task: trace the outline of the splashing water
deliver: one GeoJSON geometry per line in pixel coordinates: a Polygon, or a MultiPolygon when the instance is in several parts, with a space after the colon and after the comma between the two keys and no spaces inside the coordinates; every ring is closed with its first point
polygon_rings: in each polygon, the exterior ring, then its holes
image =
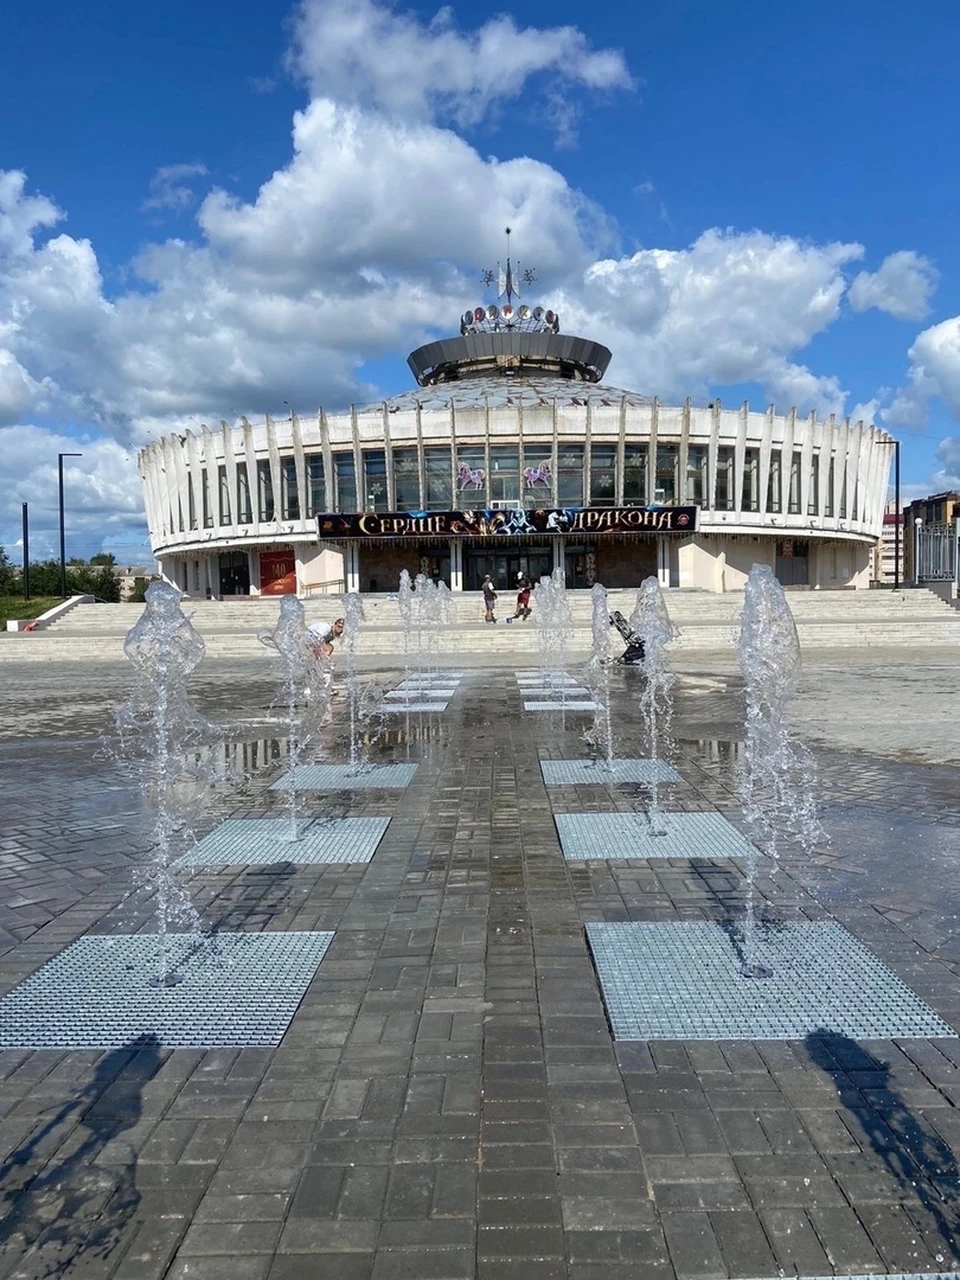
{"type": "Polygon", "coordinates": [[[561,702],[565,700],[568,652],[573,626],[573,617],[566,595],[564,571],[558,566],[549,577],[543,576],[534,589],[534,615],[537,634],[542,685],[555,696],[559,695],[561,702]]]}
{"type": "Polygon", "coordinates": [[[609,611],[606,588],[598,582],[591,590],[592,618],[592,652],[587,667],[587,680],[599,704],[599,710],[595,713],[592,727],[584,735],[585,739],[603,758],[607,769],[612,773],[614,768],[614,751],[610,694],[610,671],[611,653],[609,611]]]}
{"type": "Polygon", "coordinates": [[[410,650],[414,625],[414,593],[409,571],[405,569],[400,574],[398,593],[398,605],[403,635],[404,663],[404,678],[406,683],[410,678],[410,650]]]}
{"type": "Polygon", "coordinates": [[[361,596],[354,591],[344,597],[344,635],[347,671],[346,679],[349,714],[349,766],[354,770],[358,768],[360,751],[359,736],[359,691],[356,654],[356,645],[361,622],[366,621],[361,596]]]}
{"type": "MultiPolygon", "coordinates": [[[[671,753],[671,736],[673,709],[673,691],[676,679],[667,654],[667,645],[679,635],[678,631],[670,619],[658,579],[653,575],[642,582],[635,607],[629,619],[630,628],[638,633],[643,641],[644,654],[639,665],[644,676],[640,696],[640,708],[645,730],[647,752],[651,761],[668,758],[671,753]]],[[[650,834],[654,836],[666,836],[665,821],[660,809],[658,770],[652,769],[648,786],[650,834]]]]}
{"type": "Polygon", "coordinates": [[[281,597],[279,618],[275,630],[260,637],[263,642],[278,651],[282,666],[282,685],[281,700],[287,725],[289,743],[287,784],[285,790],[289,823],[286,839],[294,843],[301,838],[298,820],[299,806],[298,771],[308,748],[316,742],[327,715],[332,689],[332,666],[329,659],[321,654],[306,629],[304,606],[295,596],[281,597]]]}
{"type": "Polygon", "coordinates": [[[170,964],[169,933],[189,933],[199,938],[203,933],[200,918],[176,869],[175,859],[193,839],[192,819],[204,811],[204,796],[216,778],[215,768],[205,761],[219,753],[224,733],[199,715],[187,695],[187,680],[203,659],[205,644],[180,607],[181,592],[165,582],[155,582],[146,591],[144,612],[125,638],[124,651],[135,672],[133,693],[115,714],[119,754],[126,768],[138,778],[153,812],[152,862],[139,876],[144,887],[156,893],[158,945],[157,968],[151,986],[174,986],[182,980],[170,964]]]}
{"type": "Polygon", "coordinates": [[[747,898],[744,928],[744,976],[765,977],[771,972],[756,960],[755,882],[758,850],[777,862],[782,838],[790,840],[806,855],[825,838],[815,803],[816,777],[812,754],[794,735],[787,720],[787,706],[798,690],[801,671],[800,649],[796,626],[782,589],[769,565],[753,565],[745,588],[738,656],[745,684],[746,708],[744,755],[739,774],[740,799],[755,853],[747,862],[747,898]]]}

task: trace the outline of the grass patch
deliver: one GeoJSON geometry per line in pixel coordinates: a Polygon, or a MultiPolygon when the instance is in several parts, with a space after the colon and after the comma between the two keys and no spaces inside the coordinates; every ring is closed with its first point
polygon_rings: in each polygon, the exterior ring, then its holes
{"type": "Polygon", "coordinates": [[[5,630],[7,619],[28,619],[35,618],[61,602],[61,597],[34,597],[27,601],[21,596],[0,596],[0,630],[5,630]]]}

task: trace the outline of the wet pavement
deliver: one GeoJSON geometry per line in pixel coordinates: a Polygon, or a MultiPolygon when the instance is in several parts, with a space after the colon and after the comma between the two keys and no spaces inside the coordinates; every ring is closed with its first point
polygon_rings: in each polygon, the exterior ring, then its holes
{"type": "MultiPolygon", "coordinates": [[[[134,1280],[292,1280],[336,1275],[339,1280],[586,1280],[946,1272],[957,1266],[960,1247],[960,1039],[857,1042],[828,1030],[796,1041],[613,1041],[584,930],[590,922],[717,922],[734,930],[744,905],[743,867],[694,848],[684,860],[564,862],[553,814],[642,811],[646,792],[637,784],[544,787],[539,760],[585,757],[589,714],[525,713],[512,669],[470,669],[442,716],[394,715],[368,748],[376,762],[420,765],[409,788],[315,794],[310,808],[327,815],[391,818],[372,863],[199,868],[188,873],[193,899],[210,929],[244,931],[334,930],[334,938],[279,1048],[170,1050],[148,1035],[111,1052],[6,1050],[0,1054],[1,1195],[0,1280],[55,1276],[134,1280]]],[[[852,657],[808,664],[798,718],[815,742],[828,844],[809,860],[787,853],[758,876],[762,917],[777,925],[819,920],[841,924],[950,1025],[960,1030],[960,810],[947,716],[918,723],[917,699],[950,710],[955,660],[918,672],[904,653],[883,668],[852,657]]],[[[144,803],[102,741],[128,674],[107,664],[52,664],[41,672],[8,666],[0,699],[0,991],[8,990],[84,933],[149,933],[154,905],[136,875],[148,853],[144,803]]],[[[286,752],[269,662],[207,664],[194,685],[202,710],[229,728],[229,758],[251,777],[220,786],[205,811],[202,832],[227,819],[280,815],[284,794],[271,790],[286,752]]],[[[681,661],[675,763],[682,781],[660,786],[665,808],[722,814],[742,830],[735,779],[743,704],[732,664],[702,656],[681,661]]],[[[613,671],[617,755],[641,755],[636,670],[613,671]]],[[[347,707],[340,697],[320,761],[344,759],[347,707]]],[[[365,677],[396,685],[403,673],[370,670],[365,677]]]]}

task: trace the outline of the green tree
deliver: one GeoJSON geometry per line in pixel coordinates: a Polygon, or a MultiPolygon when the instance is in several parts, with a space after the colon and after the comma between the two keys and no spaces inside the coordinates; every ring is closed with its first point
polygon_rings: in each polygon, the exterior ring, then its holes
{"type": "Polygon", "coordinates": [[[11,563],[4,547],[0,546],[0,595],[6,595],[13,594],[19,586],[19,576],[15,568],[11,563]]]}
{"type": "Polygon", "coordinates": [[[92,565],[106,565],[112,567],[116,565],[116,556],[112,553],[101,552],[91,556],[89,563],[92,565]]]}
{"type": "Polygon", "coordinates": [[[92,592],[101,600],[112,603],[120,602],[120,582],[114,573],[110,563],[103,562],[93,576],[95,584],[92,592]]]}

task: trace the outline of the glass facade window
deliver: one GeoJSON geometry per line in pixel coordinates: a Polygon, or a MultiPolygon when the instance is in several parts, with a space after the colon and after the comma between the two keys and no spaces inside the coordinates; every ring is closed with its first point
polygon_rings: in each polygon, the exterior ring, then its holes
{"type": "Polygon", "coordinates": [[[807,514],[812,515],[817,515],[819,510],[819,457],[815,455],[812,460],[808,499],[807,514]]]}
{"type": "Polygon", "coordinates": [[[657,446],[656,459],[655,488],[654,498],[657,504],[671,505],[676,504],[678,489],[679,450],[677,444],[663,444],[657,446]]]}
{"type": "Polygon", "coordinates": [[[514,447],[495,446],[490,449],[490,497],[492,501],[520,504],[520,483],[519,450],[514,447]]]}
{"type": "Polygon", "coordinates": [[[484,445],[463,445],[457,447],[456,486],[457,500],[453,505],[454,509],[480,507],[485,507],[488,502],[488,482],[486,456],[484,445]]]}
{"type": "Polygon", "coordinates": [[[788,514],[800,514],[801,492],[801,474],[802,456],[799,450],[794,450],[791,456],[788,501],[788,514]]]}
{"type": "Polygon", "coordinates": [[[839,518],[844,520],[847,516],[848,493],[847,484],[847,476],[845,468],[844,470],[841,483],[839,502],[839,518]]]}
{"type": "Polygon", "coordinates": [[[771,452],[767,491],[766,511],[770,513],[779,513],[781,509],[781,453],[778,449],[771,452]]]}
{"type": "Polygon", "coordinates": [[[755,448],[745,449],[741,511],[759,511],[759,450],[755,448]]]}
{"type": "Polygon", "coordinates": [[[326,507],[324,476],[324,466],[322,454],[306,454],[305,459],[305,466],[308,497],[306,514],[309,518],[325,511],[326,507]]]}
{"type": "Polygon", "coordinates": [[[226,465],[219,465],[218,473],[220,508],[220,525],[227,525],[231,524],[231,505],[226,465]]]}
{"type": "Polygon", "coordinates": [[[203,524],[205,528],[213,527],[214,522],[210,498],[210,492],[209,475],[205,466],[201,473],[201,501],[203,520],[203,524]]]}
{"type": "Polygon", "coordinates": [[[401,448],[392,450],[396,503],[398,510],[420,510],[421,505],[417,448],[401,448]]]}
{"type": "Polygon", "coordinates": [[[629,444],[625,444],[624,455],[623,501],[625,505],[646,506],[646,481],[648,449],[645,444],[629,444]]]}
{"type": "Polygon", "coordinates": [[[198,528],[196,504],[193,475],[188,474],[187,479],[188,515],[188,525],[189,529],[194,530],[198,528]]]}
{"type": "Polygon", "coordinates": [[[580,445],[561,445],[558,452],[557,499],[560,506],[569,506],[578,507],[583,505],[584,483],[584,447],[580,445]]]}
{"type": "Polygon", "coordinates": [[[706,502],[708,489],[707,469],[708,451],[706,446],[698,445],[688,446],[687,463],[685,501],[697,505],[702,505],[706,502]]]}
{"type": "Polygon", "coordinates": [[[258,460],[257,465],[257,488],[259,521],[272,521],[275,517],[275,508],[272,477],[269,460],[258,460]]]}
{"type": "Polygon", "coordinates": [[[730,446],[720,446],[717,451],[717,474],[715,510],[734,510],[735,449],[730,446]]]}
{"type": "Polygon", "coordinates": [[[616,506],[616,446],[612,444],[592,444],[591,449],[590,478],[590,504],[594,506],[616,506]]]}
{"type": "Polygon", "coordinates": [[[831,456],[829,462],[827,484],[827,489],[825,497],[824,512],[825,516],[829,517],[833,517],[834,513],[834,501],[835,459],[831,456]]]}
{"type": "Polygon", "coordinates": [[[553,481],[552,448],[550,443],[525,443],[523,447],[523,500],[528,507],[552,503],[553,481]]]}
{"type": "Polygon", "coordinates": [[[352,451],[335,454],[333,459],[336,484],[336,510],[343,512],[353,512],[357,510],[357,493],[355,460],[352,451]]]}
{"type": "Polygon", "coordinates": [[[300,504],[297,483],[295,458],[291,457],[281,459],[282,497],[282,510],[284,519],[300,519],[300,504]]]}
{"type": "Polygon", "coordinates": [[[253,515],[248,471],[246,462],[237,463],[237,501],[238,523],[242,525],[252,523],[253,515]]]}
{"type": "Polygon", "coordinates": [[[424,449],[424,455],[426,490],[426,509],[442,511],[455,509],[452,470],[452,456],[450,446],[431,446],[424,449]]]}
{"type": "Polygon", "coordinates": [[[362,460],[364,483],[364,511],[385,511],[389,509],[386,469],[386,455],[384,450],[363,450],[362,460]]]}

